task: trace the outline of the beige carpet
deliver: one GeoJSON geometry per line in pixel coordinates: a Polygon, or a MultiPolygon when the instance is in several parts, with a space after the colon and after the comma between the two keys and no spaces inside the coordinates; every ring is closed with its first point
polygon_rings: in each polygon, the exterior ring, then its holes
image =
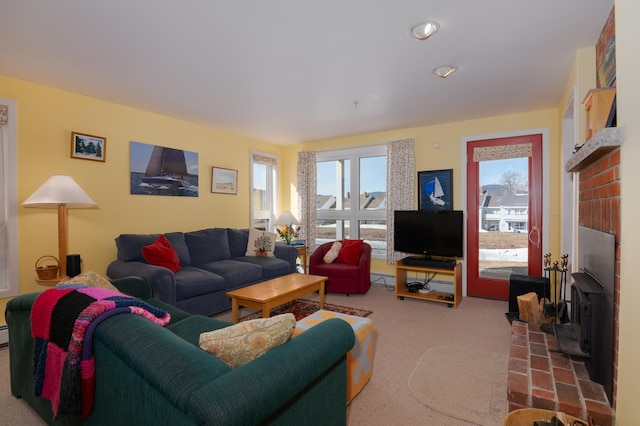
{"type": "Polygon", "coordinates": [[[9,357],[9,349],[3,346],[0,351],[0,425],[25,426],[30,426],[47,425],[26,402],[22,399],[15,398],[11,393],[10,386],[9,357]]]}
{"type": "Polygon", "coordinates": [[[471,347],[449,346],[436,346],[426,351],[416,366],[409,379],[409,387],[416,398],[429,407],[441,413],[484,426],[501,425],[507,412],[507,405],[505,399],[507,388],[506,382],[508,367],[508,357],[507,353],[484,352],[471,347]]]}

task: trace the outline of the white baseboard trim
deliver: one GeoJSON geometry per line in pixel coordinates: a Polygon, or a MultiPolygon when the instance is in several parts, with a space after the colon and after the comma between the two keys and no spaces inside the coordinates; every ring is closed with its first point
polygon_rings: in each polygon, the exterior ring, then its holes
{"type": "Polygon", "coordinates": [[[2,347],[8,345],[9,340],[8,327],[6,324],[2,324],[1,326],[0,324],[0,347],[2,347]]]}

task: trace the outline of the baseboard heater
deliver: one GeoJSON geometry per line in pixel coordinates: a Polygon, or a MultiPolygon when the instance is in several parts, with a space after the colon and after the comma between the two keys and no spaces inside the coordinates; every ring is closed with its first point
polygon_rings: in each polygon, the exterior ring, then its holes
{"type": "Polygon", "coordinates": [[[8,331],[8,327],[6,324],[2,324],[1,326],[0,324],[0,347],[3,347],[8,346],[9,338],[8,331]]]}

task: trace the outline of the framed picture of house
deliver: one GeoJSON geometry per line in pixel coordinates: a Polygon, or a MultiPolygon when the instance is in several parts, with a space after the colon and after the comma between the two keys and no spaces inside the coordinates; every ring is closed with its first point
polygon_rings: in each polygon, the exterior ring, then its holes
{"type": "Polygon", "coordinates": [[[74,132],[72,132],[71,139],[71,157],[81,159],[105,162],[106,156],[106,138],[104,137],[96,136],[74,132]]]}
{"type": "Polygon", "coordinates": [[[418,172],[418,205],[420,210],[453,210],[453,169],[442,169],[444,170],[424,171],[418,172]]]}
{"type": "Polygon", "coordinates": [[[237,194],[237,170],[216,167],[212,167],[212,186],[211,191],[212,193],[237,194]]]}

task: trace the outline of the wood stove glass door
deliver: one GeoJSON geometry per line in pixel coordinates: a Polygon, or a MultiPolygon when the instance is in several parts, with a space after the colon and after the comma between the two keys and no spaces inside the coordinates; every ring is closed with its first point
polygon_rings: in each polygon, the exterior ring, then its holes
{"type": "Polygon", "coordinates": [[[467,204],[468,210],[467,233],[467,294],[473,296],[507,299],[510,274],[515,274],[540,276],[542,272],[542,159],[542,134],[472,141],[467,144],[467,204]]]}

